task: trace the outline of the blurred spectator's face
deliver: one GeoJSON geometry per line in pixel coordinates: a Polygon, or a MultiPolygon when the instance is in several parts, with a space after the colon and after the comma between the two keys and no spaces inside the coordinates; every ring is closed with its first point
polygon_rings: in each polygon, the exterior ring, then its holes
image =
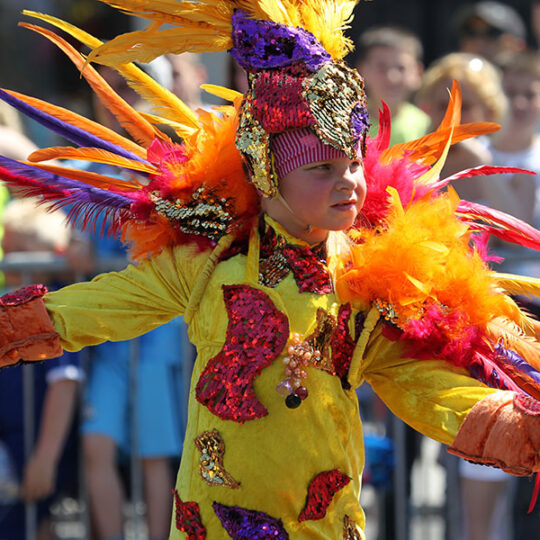
{"type": "Polygon", "coordinates": [[[179,55],[168,55],[168,58],[171,63],[173,71],[173,85],[172,90],[174,94],[187,104],[191,106],[200,106],[200,85],[205,83],[206,79],[206,71],[203,65],[193,58],[188,59],[187,55],[181,54],[179,55]]]}
{"type": "Polygon", "coordinates": [[[390,47],[374,47],[357,67],[359,71],[365,80],[369,96],[377,102],[372,105],[379,106],[378,100],[384,100],[391,109],[407,100],[412,92],[416,91],[419,87],[421,82],[422,66],[410,52],[390,47]]]}
{"type": "MultiPolygon", "coordinates": [[[[461,80],[462,103],[461,118],[461,123],[482,122],[493,120],[489,116],[489,111],[481,98],[470,85],[461,80]]],[[[437,127],[443,119],[449,103],[449,90],[452,86],[452,80],[440,82],[435,89],[429,101],[420,104],[422,109],[430,116],[433,129],[437,127]]]]}
{"type": "Polygon", "coordinates": [[[509,103],[509,116],[508,121],[518,126],[536,126],[540,121],[540,79],[528,73],[510,70],[504,73],[503,82],[503,88],[509,103]]]}
{"type": "Polygon", "coordinates": [[[459,51],[481,56],[495,63],[498,57],[507,53],[512,53],[522,51],[525,45],[523,41],[509,33],[504,33],[500,30],[491,26],[486,22],[479,18],[474,18],[466,23],[461,35],[459,45],[459,51]]]}

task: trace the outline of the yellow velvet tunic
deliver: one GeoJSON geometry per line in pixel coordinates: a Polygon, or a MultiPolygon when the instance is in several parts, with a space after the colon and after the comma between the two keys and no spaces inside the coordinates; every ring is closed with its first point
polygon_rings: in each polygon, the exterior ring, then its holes
{"type": "MultiPolygon", "coordinates": [[[[341,378],[317,367],[308,367],[305,385],[310,394],[297,409],[289,409],[275,387],[284,379],[283,359],[290,341],[279,351],[271,351],[271,362],[252,380],[256,399],[268,413],[249,420],[225,419],[197,399],[197,384],[208,363],[222,352],[230,332],[230,318],[224,298],[224,286],[242,285],[262,293],[288,321],[288,338],[295,332],[304,337],[314,333],[318,309],[337,318],[340,306],[335,294],[301,293],[291,272],[273,288],[259,284],[259,235],[254,229],[247,254],[238,254],[214,265],[210,254],[190,245],[164,250],[160,255],[121,272],[101,275],[88,283],[80,283],[47,295],[45,302],[65,349],[72,351],[108,340],[125,340],[141,334],[183,313],[189,325],[189,334],[198,351],[190,392],[188,425],[177,485],[177,506],[195,501],[208,539],[215,540],[229,537],[219,516],[242,509],[249,511],[242,515],[257,528],[267,519],[280,532],[273,537],[263,532],[253,538],[327,539],[331,540],[363,538],[364,515],[358,502],[364,458],[362,430],[355,389],[367,380],[393,412],[422,433],[444,443],[451,443],[469,410],[493,391],[442,360],[422,361],[404,358],[399,344],[383,337],[377,309],[366,312],[361,332],[355,332],[354,311],[346,324],[356,343],[347,376],[350,388],[343,388],[341,378]],[[323,508],[324,516],[299,521],[299,516],[306,505],[309,485],[319,474],[336,470],[347,482],[330,490],[323,508]]],[[[204,538],[178,530],[194,524],[181,511],[173,512],[171,539],[204,538]]],[[[276,223],[268,222],[291,244],[303,244],[285,233],[276,223]]],[[[222,364],[234,368],[234,356],[222,364]]],[[[233,411],[238,404],[225,404],[233,411]]]]}

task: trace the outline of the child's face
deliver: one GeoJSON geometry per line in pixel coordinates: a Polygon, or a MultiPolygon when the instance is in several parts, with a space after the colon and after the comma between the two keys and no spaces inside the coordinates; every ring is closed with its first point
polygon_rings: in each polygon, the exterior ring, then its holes
{"type": "Polygon", "coordinates": [[[280,193],[290,207],[294,214],[286,213],[280,219],[282,225],[290,232],[294,232],[298,225],[298,221],[312,227],[308,241],[312,243],[324,240],[328,232],[347,229],[353,224],[364,202],[366,191],[366,186],[363,167],[361,160],[353,160],[343,157],[320,162],[311,163],[290,172],[280,180],[280,193]]]}
{"type": "Polygon", "coordinates": [[[407,100],[412,92],[416,91],[420,87],[422,72],[422,67],[411,52],[391,47],[383,47],[379,46],[372,49],[363,61],[357,65],[359,71],[365,79],[369,97],[378,101],[372,105],[379,107],[379,100],[384,100],[391,108],[407,100]]]}
{"type": "Polygon", "coordinates": [[[517,126],[523,127],[528,126],[535,128],[540,120],[540,79],[526,72],[514,71],[507,71],[503,78],[503,88],[508,99],[509,103],[509,122],[517,126]]]}

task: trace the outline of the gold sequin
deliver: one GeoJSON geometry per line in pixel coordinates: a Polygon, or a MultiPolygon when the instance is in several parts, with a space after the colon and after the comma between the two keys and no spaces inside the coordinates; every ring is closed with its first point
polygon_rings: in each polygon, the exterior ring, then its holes
{"type": "Polygon", "coordinates": [[[212,486],[222,486],[236,489],[240,487],[239,483],[225,471],[223,463],[223,458],[225,451],[225,444],[218,431],[213,430],[204,432],[195,439],[195,443],[198,449],[201,453],[201,457],[199,461],[199,466],[200,474],[204,481],[212,486]]]}
{"type": "Polygon", "coordinates": [[[362,540],[362,536],[358,530],[356,523],[347,515],[345,515],[344,522],[344,534],[343,536],[344,540],[362,540]]]}

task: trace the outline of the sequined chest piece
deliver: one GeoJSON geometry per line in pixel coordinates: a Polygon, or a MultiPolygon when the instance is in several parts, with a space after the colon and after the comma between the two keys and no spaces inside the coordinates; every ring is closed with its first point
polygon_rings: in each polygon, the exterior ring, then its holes
{"type": "Polygon", "coordinates": [[[288,244],[283,236],[278,235],[271,227],[266,226],[260,240],[259,284],[272,288],[276,287],[291,271],[301,293],[308,292],[319,294],[328,294],[333,292],[333,285],[326,264],[326,249],[324,243],[313,247],[288,244]]]}

